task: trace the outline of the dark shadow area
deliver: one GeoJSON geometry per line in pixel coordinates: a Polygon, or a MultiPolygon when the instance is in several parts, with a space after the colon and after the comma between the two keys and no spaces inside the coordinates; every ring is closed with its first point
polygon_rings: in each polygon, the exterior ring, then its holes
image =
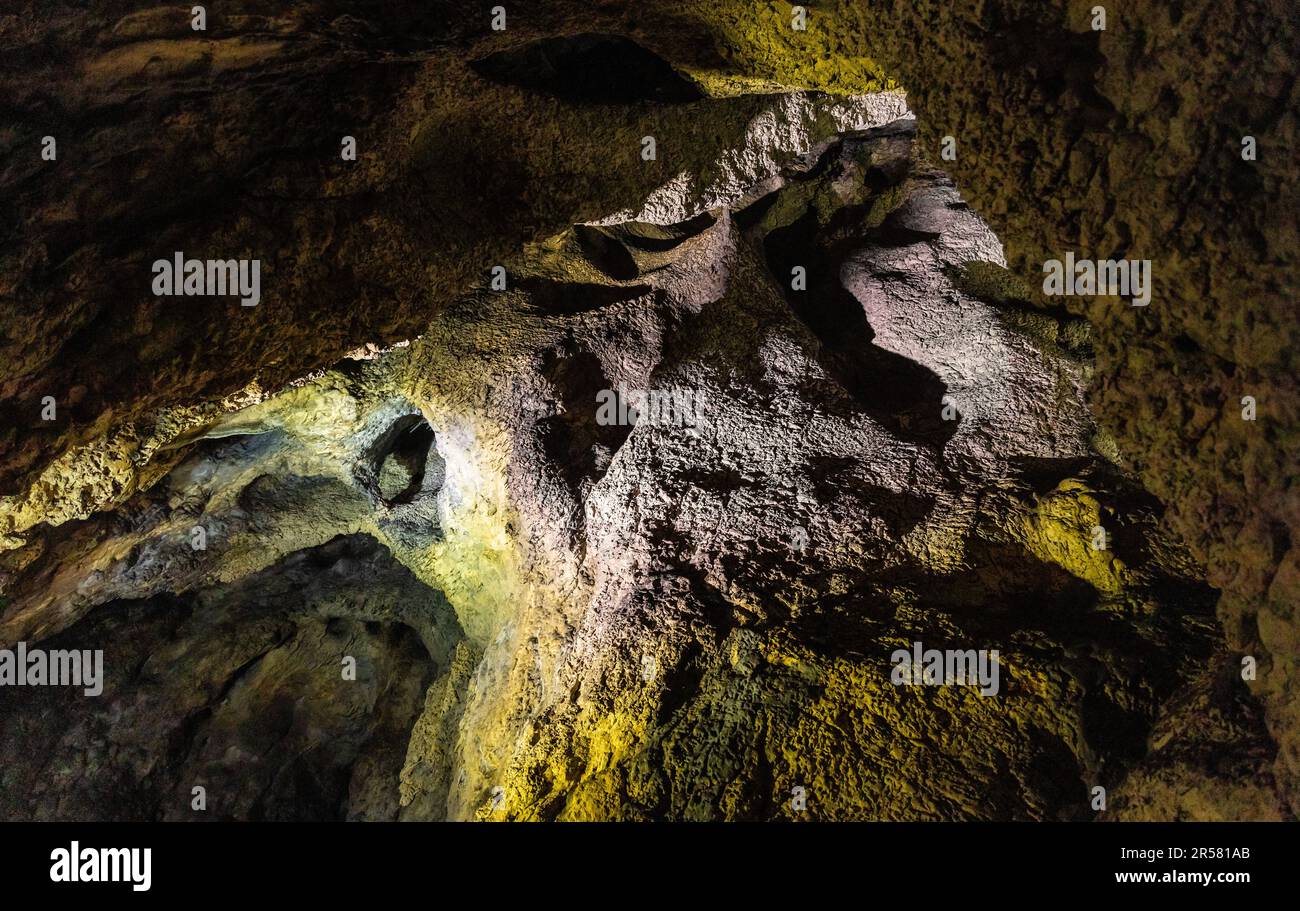
{"type": "Polygon", "coordinates": [[[652,289],[647,285],[620,286],[577,282],[558,281],[539,277],[529,277],[519,280],[518,287],[529,295],[529,304],[534,310],[549,314],[574,314],[597,310],[607,306],[635,299],[651,293],[652,289]]]}
{"type": "Polygon", "coordinates": [[[394,820],[399,810],[398,782],[412,728],[424,707],[426,690],[461,637],[452,609],[440,593],[425,586],[373,538],[355,534],[291,555],[257,574],[196,592],[104,604],[58,636],[28,646],[45,650],[102,650],[102,693],[88,696],[82,686],[7,686],[0,689],[0,747],[7,757],[0,785],[0,816],[9,819],[148,820],[394,820]]]}
{"type": "Polygon", "coordinates": [[[491,80],[536,90],[578,103],[623,104],[644,101],[682,103],[700,100],[704,95],[693,83],[680,75],[662,58],[633,41],[614,35],[584,34],[574,36],[545,38],[520,49],[496,52],[471,64],[477,73],[491,80]]]}
{"type": "Polygon", "coordinates": [[[896,539],[908,534],[930,513],[934,506],[934,497],[918,495],[908,491],[895,491],[864,479],[854,472],[859,460],[849,458],[817,457],[811,461],[809,472],[816,495],[821,503],[830,503],[838,499],[847,498],[860,504],[865,513],[882,520],[896,539]]]}
{"type": "Polygon", "coordinates": [[[574,237],[584,257],[594,266],[616,280],[626,281],[639,277],[645,271],[652,271],[655,266],[643,270],[638,255],[651,258],[670,252],[683,243],[711,228],[718,221],[712,213],[706,212],[683,222],[671,225],[661,225],[638,222],[627,222],[615,225],[575,225],[573,229],[574,237]]]}
{"type": "Polygon", "coordinates": [[[641,272],[635,259],[626,247],[608,228],[589,225],[574,225],[573,230],[574,237],[585,258],[600,271],[617,281],[627,281],[637,278],[641,272]]]}
{"type": "Polygon", "coordinates": [[[872,344],[874,333],[859,302],[839,281],[840,267],[852,244],[843,242],[826,248],[817,242],[818,226],[815,212],[810,210],[790,226],[771,231],[764,239],[764,249],[771,271],[795,313],[821,343],[817,359],[867,413],[899,438],[940,448],[955,434],[959,421],[942,419],[942,400],[948,389],[936,373],[909,359],[872,344]],[[806,269],[807,290],[793,290],[791,278],[794,267],[806,269]]]}
{"type": "Polygon", "coordinates": [[[437,454],[433,452],[435,437],[434,431],[423,418],[417,417],[413,420],[403,420],[405,426],[397,432],[391,446],[378,466],[378,479],[380,494],[390,506],[411,502],[420,491],[425,479],[426,469],[431,453],[437,459],[437,454]]]}
{"type": "Polygon", "coordinates": [[[598,357],[589,351],[552,350],[545,353],[540,372],[553,386],[561,408],[560,413],[540,421],[543,444],[547,455],[560,469],[567,484],[577,493],[585,482],[594,483],[604,475],[610,461],[631,433],[632,425],[604,424],[598,422],[598,394],[613,387],[598,357]]]}

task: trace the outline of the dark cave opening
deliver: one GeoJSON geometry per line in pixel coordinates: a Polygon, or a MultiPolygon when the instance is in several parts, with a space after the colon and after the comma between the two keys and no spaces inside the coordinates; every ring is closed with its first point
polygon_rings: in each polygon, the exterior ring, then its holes
{"type": "Polygon", "coordinates": [[[441,593],[425,586],[380,543],[366,535],[349,535],[288,556],[253,576],[193,592],[103,604],[43,645],[48,649],[103,650],[102,696],[90,699],[67,687],[41,687],[22,693],[0,687],[0,747],[8,757],[0,807],[8,818],[53,819],[182,820],[223,819],[305,821],[395,819],[400,811],[398,781],[428,687],[444,670],[461,635],[453,610],[441,593]],[[153,756],[146,774],[136,765],[138,756],[153,756]],[[33,724],[34,718],[62,718],[60,724],[33,724]],[[203,808],[197,808],[195,787],[202,788],[203,808]]]}
{"type": "Polygon", "coordinates": [[[376,484],[379,495],[389,507],[413,502],[425,487],[426,475],[436,475],[440,484],[442,469],[442,459],[435,449],[436,437],[434,430],[423,417],[417,414],[404,416],[394,423],[385,434],[374,461],[376,484]]]}

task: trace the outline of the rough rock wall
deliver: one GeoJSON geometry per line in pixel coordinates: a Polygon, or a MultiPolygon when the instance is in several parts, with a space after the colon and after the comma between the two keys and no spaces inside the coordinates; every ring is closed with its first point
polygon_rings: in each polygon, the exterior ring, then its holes
{"type": "MultiPolygon", "coordinates": [[[[390,343],[418,335],[430,315],[531,241],[642,203],[650,193],[683,172],[725,184],[727,173],[710,174],[717,148],[744,147],[744,132],[770,100],[754,96],[672,96],[666,104],[635,68],[624,77],[645,94],[593,107],[489,68],[485,77],[471,65],[500,53],[523,55],[550,32],[566,34],[599,24],[568,3],[520,17],[500,35],[459,4],[305,4],[285,14],[278,5],[252,0],[213,13],[208,31],[196,34],[178,10],[137,3],[95,2],[87,8],[34,4],[4,19],[5,95],[15,124],[0,136],[6,155],[0,185],[9,201],[0,260],[6,374],[0,427],[1,533],[5,549],[20,546],[34,524],[86,517],[154,481],[154,457],[207,422],[369,342],[390,343]],[[150,264],[178,249],[192,256],[250,256],[263,261],[263,301],[243,309],[231,298],[186,301],[152,295],[150,264]],[[340,140],[348,134],[358,141],[357,162],[341,161],[340,140]],[[56,162],[39,158],[45,134],[61,142],[56,162]],[[639,155],[646,134],[663,150],[653,163],[639,155]],[[58,420],[41,420],[46,395],[58,402],[58,420]]],[[[790,129],[826,138],[840,129],[877,125],[883,110],[858,120],[811,108],[809,121],[790,129]]],[[[621,67],[627,57],[596,48],[579,52],[575,66],[621,67]]]]}
{"type": "MultiPolygon", "coordinates": [[[[468,64],[491,53],[491,32],[478,14],[455,3],[305,3],[292,8],[262,0],[213,6],[207,31],[194,32],[185,8],[99,0],[88,5],[30,4],[1,18],[7,119],[0,187],[6,200],[0,278],[4,301],[3,435],[0,439],[0,474],[6,495],[36,484],[52,455],[112,434],[111,458],[139,464],[197,416],[174,408],[204,407],[253,383],[272,390],[368,341],[393,342],[417,334],[430,314],[531,239],[636,203],[669,177],[667,161],[648,168],[639,156],[641,136],[653,133],[679,166],[700,174],[718,144],[732,144],[763,101],[751,97],[650,105],[638,99],[597,110],[476,74],[468,64]],[[177,249],[192,256],[259,257],[264,269],[263,302],[251,309],[221,298],[196,307],[150,294],[151,261],[177,249]],[[63,412],[55,423],[40,420],[41,400],[48,394],[63,412]],[[43,161],[38,151],[46,134],[57,140],[57,160],[43,161]],[[357,161],[341,160],[342,137],[357,139],[357,161]],[[717,132],[706,143],[693,139],[700,129],[717,132]]],[[[135,481],[118,479],[101,491],[48,490],[35,515],[6,516],[0,534],[18,534],[39,518],[83,517],[105,500],[131,493],[135,481]]],[[[526,43],[539,27],[523,19],[506,43],[526,43]]]]}
{"type": "MultiPolygon", "coordinates": [[[[1261,657],[1257,690],[1282,753],[1278,777],[1294,799],[1296,774],[1295,497],[1289,482],[1295,459],[1294,181],[1296,20],[1287,3],[1113,5],[1104,33],[1089,29],[1090,3],[810,3],[807,32],[794,32],[785,3],[539,3],[513,13],[511,29],[497,35],[461,3],[271,4],[248,0],[214,11],[210,33],[196,37],[178,11],[129,2],[29,4],[0,18],[7,126],[0,186],[9,205],[0,252],[5,364],[0,446],[4,580],[21,584],[53,565],[49,526],[86,519],[148,490],[182,461],[193,438],[358,344],[407,339],[490,265],[581,220],[662,216],[728,179],[714,152],[738,146],[768,102],[741,93],[806,87],[853,94],[900,82],[920,116],[921,146],[932,159],[946,134],[957,139],[958,159],[943,163],[971,204],[1007,243],[1009,266],[1033,287],[1043,258],[1064,253],[1152,258],[1156,300],[1140,311],[1114,298],[1075,308],[1092,322],[1092,408],[1119,446],[1098,446],[1138,470],[1225,593],[1219,609],[1230,647],[1261,657]],[[269,274],[264,305],[245,313],[227,299],[194,309],[145,294],[148,261],[173,249],[266,257],[269,274]],[[588,32],[624,36],[659,54],[699,88],[699,98],[652,60],[599,41],[548,49],[558,77],[536,82],[536,42],[588,32]],[[337,160],[337,140],[367,125],[354,168],[337,160]],[[635,154],[647,132],[667,151],[653,168],[635,154]],[[61,140],[58,164],[42,163],[36,150],[47,132],[61,140]],[[1239,421],[1240,395],[1257,396],[1261,420],[1239,421]],[[44,394],[60,402],[60,421],[38,419],[44,394]],[[1256,135],[1260,159],[1242,162],[1240,138],[1256,135]],[[594,85],[582,68],[595,60],[612,76],[594,85]],[[650,85],[652,97],[618,97],[630,85],[650,85]],[[579,100],[614,91],[594,114],[579,100]],[[678,174],[698,175],[697,187],[673,183],[678,174]]],[[[1078,329],[1023,311],[1016,318],[1072,345],[1078,329]]],[[[853,352],[830,350],[822,366],[851,387],[853,352]]],[[[823,139],[847,126],[832,114],[796,130],[823,139]]],[[[497,624],[492,598],[482,593],[478,637],[497,624]]],[[[900,429],[905,412],[865,403],[900,429]]],[[[867,308],[874,285],[847,275],[867,308]]]]}
{"type": "Polygon", "coordinates": [[[1033,288],[1040,286],[1042,262],[1074,250],[1080,257],[1151,259],[1156,297],[1144,310],[1115,298],[1064,299],[1092,322],[1097,364],[1091,404],[1147,487],[1169,505],[1178,531],[1209,564],[1211,582],[1225,591],[1219,612],[1232,650],[1257,657],[1263,669],[1251,688],[1266,702],[1293,807],[1300,807],[1300,662],[1294,610],[1300,599],[1299,498],[1293,480],[1300,457],[1300,390],[1297,386],[1297,258],[1300,254],[1295,149],[1300,139],[1296,69],[1300,56],[1300,18],[1293,3],[1109,3],[1105,31],[1093,31],[1093,2],[902,0],[868,4],[840,2],[809,5],[809,37],[781,25],[781,4],[720,4],[717,14],[704,13],[716,36],[751,35],[728,60],[738,69],[761,68],[781,83],[834,90],[837,77],[816,68],[823,56],[872,58],[907,90],[927,154],[938,157],[945,135],[956,139],[957,160],[944,163],[973,207],[988,219],[1006,244],[1012,268],[1033,288]],[[1258,400],[1258,421],[1242,421],[1242,396],[1258,400]],[[1249,134],[1258,142],[1258,159],[1243,161],[1242,139],[1249,134]]]}
{"type": "MultiPolygon", "coordinates": [[[[310,815],[410,819],[848,819],[1088,818],[1091,787],[1117,789],[1117,814],[1283,817],[1267,770],[1273,754],[1240,694],[1209,692],[1204,703],[1223,710],[1209,740],[1239,757],[1227,805],[1215,800],[1218,769],[1148,757],[1148,737],[1172,698],[1190,700],[1218,639],[1200,569],[1162,527],[1162,510],[1101,454],[1084,397],[1090,369],[1086,326],[1067,317],[1035,319],[976,288],[972,263],[1003,272],[1002,246],[942,173],[914,157],[912,121],[901,120],[794,154],[786,167],[719,186],[701,181],[650,197],[660,222],[616,221],[574,227],[512,261],[515,290],[471,292],[437,316],[413,344],[358,356],[219,420],[160,481],[112,513],[58,526],[13,587],[4,638],[89,643],[128,623],[143,671],[110,682],[107,703],[81,701],[72,732],[12,766],[4,791],[14,808],[52,766],[69,769],[31,814],[195,818],[186,795],[202,782],[218,816],[276,818],[300,801],[310,815]],[[914,644],[1000,650],[998,693],[892,683],[890,654],[914,644]],[[690,390],[688,411],[636,423],[600,421],[594,405],[601,389],[690,390]],[[266,739],[298,743],[304,729],[333,732],[342,745],[291,762],[266,739]],[[356,692],[340,681],[331,656],[357,651],[371,659],[356,692]],[[1133,769],[1162,782],[1155,800],[1128,810],[1125,780],[1133,769]],[[809,270],[806,290],[788,282],[794,258],[809,270]],[[1099,523],[1114,534],[1105,551],[1089,545],[1099,523]],[[394,761],[394,727],[407,731],[404,759],[394,761]],[[104,796],[123,780],[138,781],[118,803],[104,796]],[[92,733],[118,717],[111,746],[92,733]],[[935,418],[935,403],[953,401],[953,420],[935,418]],[[193,552],[193,527],[208,530],[205,550],[193,552]],[[158,718],[184,719],[175,738],[158,718]]],[[[44,715],[15,702],[0,717],[0,734],[21,742],[44,715]]],[[[773,135],[760,114],[737,160],[753,161],[773,135]]],[[[1191,723],[1172,740],[1184,752],[1206,744],[1191,723]]],[[[800,124],[799,105],[783,102],[778,123],[800,124]]]]}

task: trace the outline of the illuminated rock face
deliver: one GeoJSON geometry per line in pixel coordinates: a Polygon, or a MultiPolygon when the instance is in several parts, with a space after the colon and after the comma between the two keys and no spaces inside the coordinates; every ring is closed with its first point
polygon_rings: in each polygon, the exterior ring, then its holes
{"type": "Polygon", "coordinates": [[[198,36],[178,10],[48,7],[7,31],[5,89],[20,126],[0,138],[11,217],[0,229],[0,592],[0,646],[22,640],[124,645],[103,702],[69,703],[0,691],[0,735],[23,760],[0,794],[7,815],[191,817],[190,788],[208,781],[212,816],[392,818],[969,818],[1089,816],[1096,785],[1119,818],[1278,818],[1296,810],[1295,443],[1294,197],[1294,26],[1274,4],[1124,10],[1095,33],[1077,3],[813,4],[807,32],[791,30],[787,4],[716,1],[634,5],[540,2],[497,34],[466,4],[393,2],[367,12],[251,1],[198,36]],[[1157,294],[1142,312],[1114,300],[1041,300],[1033,289],[1043,259],[1068,252],[1152,258],[1157,294]],[[260,304],[151,296],[148,264],[174,251],[261,259],[260,304]],[[1000,651],[1002,690],[894,687],[889,655],[914,644],[1000,651]],[[622,390],[691,394],[691,420],[612,425],[597,418],[597,395],[622,390]],[[307,744],[306,728],[340,743],[295,765],[267,743],[307,744]],[[1238,650],[1258,659],[1257,704],[1242,688],[1238,650]],[[341,682],[343,646],[355,643],[359,680],[341,682]],[[1236,401],[1257,394],[1262,420],[1240,422],[1236,401]],[[506,291],[479,290],[496,263],[508,267],[506,291]],[[1240,134],[1254,130],[1264,154],[1244,164],[1240,134]],[[58,133],[57,163],[26,153],[58,133]],[[957,139],[956,160],[935,161],[946,135],[957,139]],[[355,163],[339,156],[342,136],[359,140],[355,163]],[[16,747],[41,729],[43,753],[16,747]]]}
{"type": "MultiPolygon", "coordinates": [[[[7,638],[96,643],[132,629],[130,648],[105,660],[142,671],[110,675],[103,700],[8,700],[0,732],[15,739],[44,717],[75,719],[21,774],[41,799],[9,812],[37,816],[539,819],[773,818],[878,819],[1087,818],[1092,787],[1115,788],[1146,753],[1145,736],[1166,702],[1214,659],[1213,593],[1159,525],[1159,508],[1099,453],[1086,403],[1086,332],[1063,317],[1030,324],[972,277],[1003,271],[1002,246],[943,174],[915,159],[911,120],[899,120],[795,155],[756,191],[736,184],[730,206],[700,212],[682,196],[675,223],[611,222],[569,230],[511,265],[511,289],[472,292],[435,319],[412,345],[358,355],[281,393],[216,419],[163,478],[115,511],[55,529],[20,578],[6,616],[7,638]],[[892,656],[915,647],[997,655],[993,685],[899,686],[892,656]],[[657,391],[669,405],[639,422],[626,409],[599,410],[604,392],[657,391]],[[57,786],[43,784],[54,766],[76,770],[57,786]],[[210,811],[193,809],[193,787],[203,786],[210,811]],[[117,752],[100,745],[110,720],[117,752]]],[[[1263,814],[1279,814],[1261,755],[1252,755],[1243,792],[1263,814]]],[[[1232,730],[1237,742],[1260,736],[1254,717],[1232,730]]]]}

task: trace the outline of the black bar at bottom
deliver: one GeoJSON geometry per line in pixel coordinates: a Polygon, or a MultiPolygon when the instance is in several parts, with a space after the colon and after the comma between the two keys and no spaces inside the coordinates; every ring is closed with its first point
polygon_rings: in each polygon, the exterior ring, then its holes
{"type": "Polygon", "coordinates": [[[1194,892],[1225,899],[1265,886],[1277,890],[1290,880],[1282,864],[1294,864],[1293,829],[1284,824],[1041,824],[1021,823],[897,824],[281,824],[12,823],[0,825],[0,847],[7,896],[36,892],[73,897],[248,899],[398,900],[397,890],[414,890],[432,902],[456,902],[458,894],[495,902],[506,896],[590,904],[635,901],[699,901],[712,894],[731,904],[739,893],[752,892],[767,900],[785,892],[813,900],[847,892],[867,902],[957,893],[948,890],[993,889],[995,895],[1072,896],[1100,894],[1184,897],[1194,892]],[[103,849],[149,848],[147,890],[142,854],[103,849]],[[78,870],[70,871],[75,842],[78,870]]]}

